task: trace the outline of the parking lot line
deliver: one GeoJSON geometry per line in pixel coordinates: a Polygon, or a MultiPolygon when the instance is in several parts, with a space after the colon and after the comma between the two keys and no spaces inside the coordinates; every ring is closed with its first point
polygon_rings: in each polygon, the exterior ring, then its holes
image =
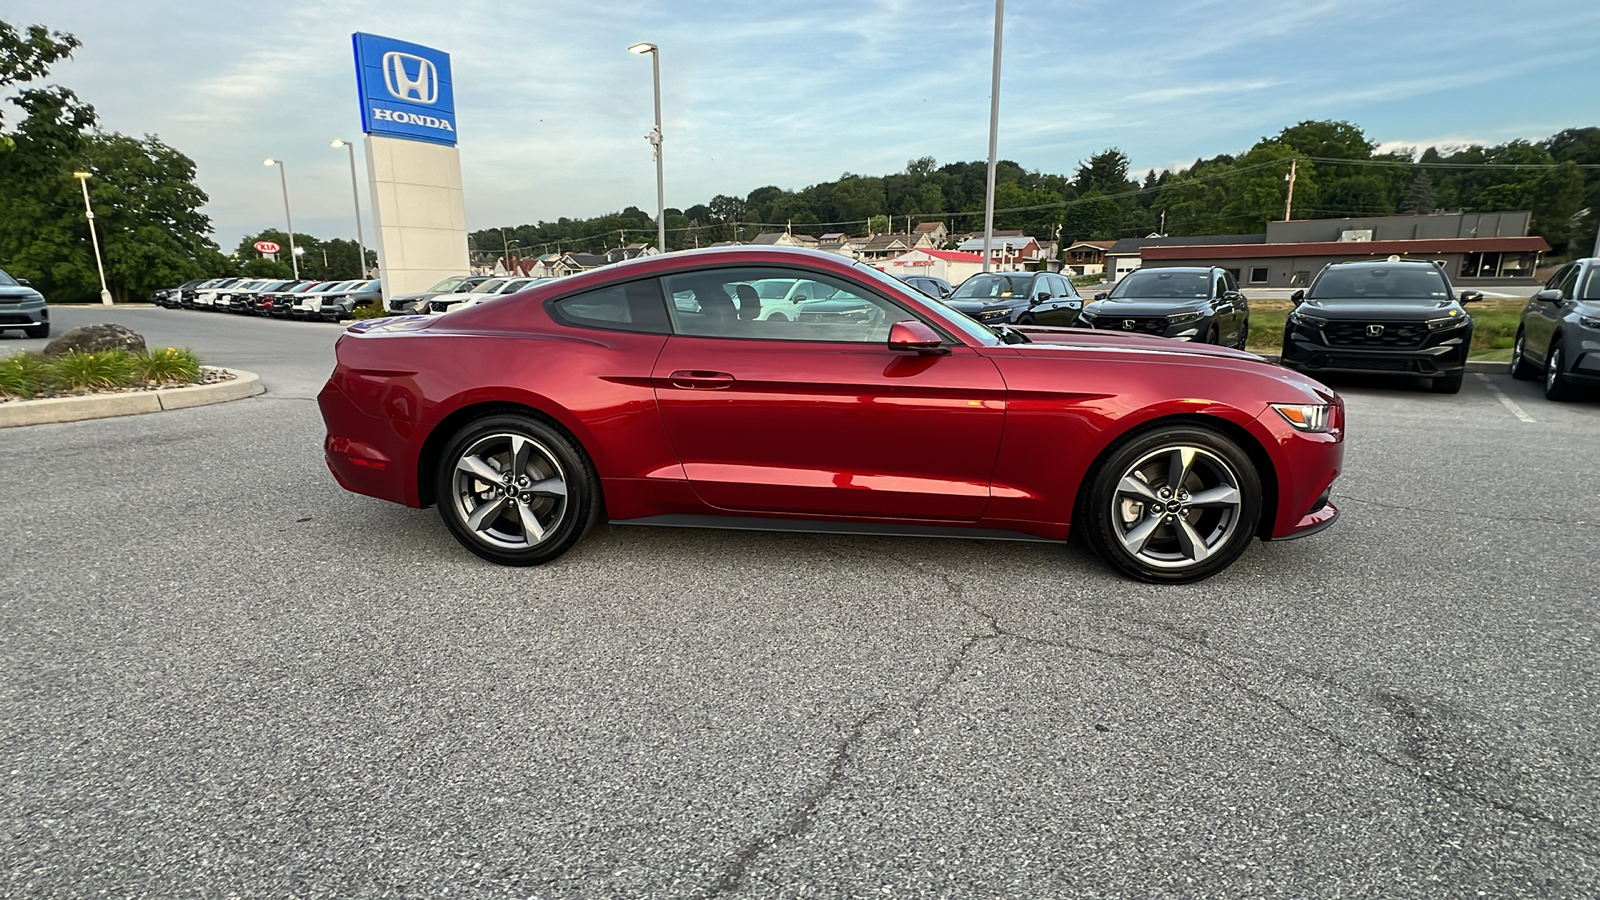
{"type": "Polygon", "coordinates": [[[1481,372],[1475,373],[1477,378],[1481,380],[1486,388],[1514,415],[1523,422],[1530,423],[1535,423],[1535,419],[1529,415],[1516,403],[1507,396],[1492,382],[1488,376],[1481,372]]]}

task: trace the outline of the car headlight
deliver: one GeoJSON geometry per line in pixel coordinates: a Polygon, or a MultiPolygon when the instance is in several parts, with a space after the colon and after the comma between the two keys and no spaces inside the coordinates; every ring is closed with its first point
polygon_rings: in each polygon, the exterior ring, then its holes
{"type": "Polygon", "coordinates": [[[1600,318],[1587,316],[1580,316],[1579,321],[1584,327],[1600,329],[1600,318]]]}
{"type": "Polygon", "coordinates": [[[1427,320],[1427,325],[1430,332],[1444,330],[1461,327],[1471,322],[1470,317],[1453,311],[1451,315],[1427,320]]]}
{"type": "Polygon", "coordinates": [[[1198,311],[1189,311],[1170,314],[1167,316],[1167,320],[1170,325],[1180,324],[1199,320],[1204,314],[1198,311]]]}
{"type": "Polygon", "coordinates": [[[1304,313],[1297,310],[1289,313],[1287,320],[1290,324],[1299,325],[1303,325],[1309,327],[1320,327],[1327,324],[1328,319],[1304,313]]]}
{"type": "Polygon", "coordinates": [[[1327,404],[1269,404],[1272,408],[1286,421],[1298,431],[1313,433],[1325,433],[1331,430],[1332,423],[1331,406],[1327,404]]]}

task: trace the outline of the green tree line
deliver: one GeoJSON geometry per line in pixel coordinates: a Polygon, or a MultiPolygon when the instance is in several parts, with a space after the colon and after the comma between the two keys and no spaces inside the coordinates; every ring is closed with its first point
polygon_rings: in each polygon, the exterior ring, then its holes
{"type": "MultiPolygon", "coordinates": [[[[1262,232],[1267,222],[1284,218],[1291,159],[1295,167],[1294,219],[1354,217],[1453,210],[1482,211],[1529,209],[1533,233],[1545,237],[1557,255],[1588,252],[1600,213],[1600,127],[1571,128],[1540,142],[1517,140],[1494,146],[1377,152],[1377,145],[1355,124],[1339,121],[1303,121],[1262,139],[1245,152],[1199,159],[1186,168],[1148,172],[1142,180],[1130,176],[1130,160],[1119,148],[1108,148],[1079,163],[1070,175],[1033,172],[1010,160],[996,164],[996,229],[1020,229],[1042,239],[1101,240],[1160,233],[1182,236],[1262,232]]],[[[986,172],[985,162],[938,163],[927,157],[910,161],[902,172],[884,176],[845,175],[795,191],[763,186],[743,197],[718,195],[701,204],[666,211],[669,247],[676,249],[749,239],[759,232],[786,229],[815,236],[831,232],[906,231],[909,223],[940,219],[954,232],[981,229],[986,172]]],[[[569,251],[594,252],[632,242],[655,243],[654,217],[635,206],[593,219],[563,219],[474,232],[473,249],[483,256],[569,251]]]]}

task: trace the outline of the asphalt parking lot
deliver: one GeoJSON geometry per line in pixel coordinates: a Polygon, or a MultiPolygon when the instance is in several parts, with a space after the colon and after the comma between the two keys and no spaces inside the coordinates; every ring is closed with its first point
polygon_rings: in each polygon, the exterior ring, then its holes
{"type": "MultiPolygon", "coordinates": [[[[57,328],[106,319],[263,375],[268,394],[215,407],[0,432],[6,466],[0,547],[0,896],[603,897],[995,896],[1580,897],[1600,895],[1600,511],[1594,491],[1600,400],[1551,405],[1532,384],[1473,374],[1457,397],[1379,383],[1343,384],[1351,436],[1335,528],[1302,541],[1254,546],[1231,570],[1196,586],[1160,587],[1122,581],[1078,546],[605,527],[550,567],[512,571],[484,563],[455,544],[435,515],[344,493],[322,465],[315,393],[330,368],[337,327],[154,309],[55,309],[57,328]]],[[[6,332],[0,354],[35,343],[6,332]]]]}

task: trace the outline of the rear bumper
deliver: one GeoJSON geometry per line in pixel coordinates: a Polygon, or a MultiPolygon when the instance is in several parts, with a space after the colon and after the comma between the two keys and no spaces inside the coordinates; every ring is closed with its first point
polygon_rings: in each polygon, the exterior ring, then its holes
{"type": "Polygon", "coordinates": [[[367,415],[330,379],[318,396],[318,402],[327,430],[324,445],[326,463],[340,485],[350,491],[413,507],[420,506],[415,473],[408,442],[396,432],[388,418],[367,415]]]}

